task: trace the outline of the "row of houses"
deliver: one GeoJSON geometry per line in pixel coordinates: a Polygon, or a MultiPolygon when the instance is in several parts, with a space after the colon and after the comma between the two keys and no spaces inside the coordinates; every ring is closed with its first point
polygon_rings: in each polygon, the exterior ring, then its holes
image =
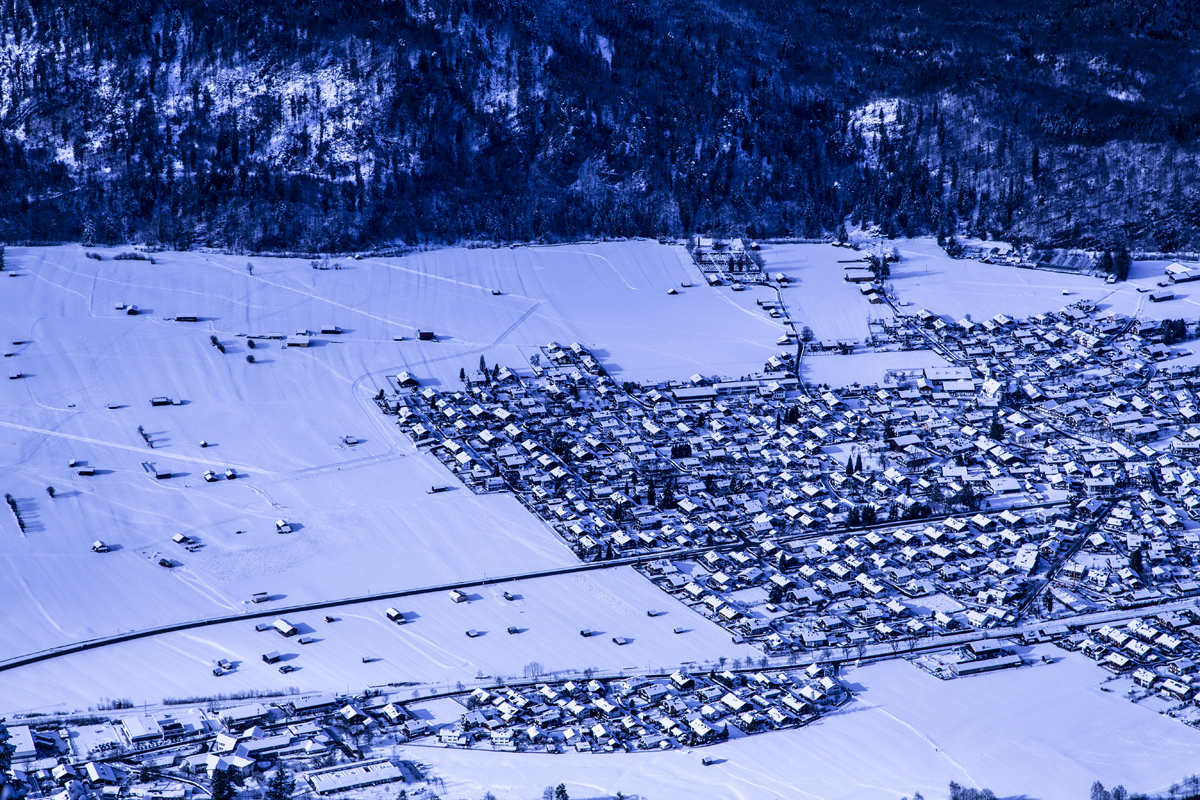
{"type": "Polygon", "coordinates": [[[850,695],[843,685],[823,668],[814,664],[805,670],[755,672],[751,674],[724,670],[701,674],[678,671],[664,678],[637,677],[609,680],[568,681],[474,691],[461,697],[465,710],[458,722],[442,727],[437,733],[439,743],[452,747],[479,747],[507,751],[536,752],[603,752],[658,750],[699,746],[738,736],[807,724],[825,712],[847,701],[850,695]]]}

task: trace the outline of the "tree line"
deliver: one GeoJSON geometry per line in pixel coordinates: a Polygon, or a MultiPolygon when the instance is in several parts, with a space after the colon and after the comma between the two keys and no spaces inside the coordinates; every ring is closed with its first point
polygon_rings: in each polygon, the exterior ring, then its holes
{"type": "Polygon", "coordinates": [[[340,251],[392,243],[568,239],[595,236],[678,236],[695,231],[752,237],[835,235],[843,223],[877,225],[886,237],[927,233],[1117,248],[1136,245],[1164,250],[1200,245],[1196,196],[1200,110],[1175,92],[1176,76],[1200,65],[1191,47],[1199,22],[1191,4],[1142,0],[1103,6],[1066,0],[861,2],[849,7],[817,0],[712,0],[710,14],[663,2],[452,0],[207,1],[195,0],[36,0],[4,4],[0,34],[16,46],[0,75],[0,238],[12,241],[142,242],[178,248],[205,245],[247,250],[340,251]]]}

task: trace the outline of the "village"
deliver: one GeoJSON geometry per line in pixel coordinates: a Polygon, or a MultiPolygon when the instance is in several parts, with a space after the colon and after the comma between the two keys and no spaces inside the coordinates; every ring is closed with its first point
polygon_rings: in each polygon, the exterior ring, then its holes
{"type": "MultiPolygon", "coordinates": [[[[198,697],[142,708],[119,703],[76,714],[27,713],[7,720],[16,782],[31,797],[206,797],[219,770],[248,794],[260,793],[277,767],[291,773],[303,793],[348,795],[400,783],[407,798],[436,794],[437,780],[415,755],[422,748],[552,754],[606,754],[697,750],[705,766],[720,762],[708,745],[812,725],[852,704],[857,692],[846,672],[900,658],[943,681],[968,681],[982,673],[1049,668],[1068,650],[1096,663],[1113,682],[1102,690],[1200,727],[1200,562],[1200,467],[1200,369],[1187,355],[1195,324],[1115,314],[1088,300],[1066,298],[1059,309],[1029,316],[953,317],[905,303],[890,289],[884,256],[872,261],[847,253],[844,281],[893,315],[872,324],[869,342],[819,341],[786,309],[792,288],[740,242],[723,249],[699,239],[690,253],[710,284],[767,288],[777,299],[757,301],[757,313],[784,326],[775,353],[751,374],[644,382],[616,380],[589,345],[548,341],[522,364],[463,363],[457,386],[410,371],[390,373],[373,406],[420,451],[441,461],[447,476],[424,491],[512,495],[589,568],[625,567],[760,655],[604,671],[581,664],[570,674],[530,664],[523,679],[480,674],[474,684],[414,691],[417,682],[381,683],[333,694],[284,691],[198,697]],[[834,386],[804,380],[807,364],[863,350],[932,350],[947,366],[889,368],[879,382],[834,386]]],[[[281,616],[248,625],[267,639],[250,661],[258,668],[289,674],[302,662],[273,648],[321,641],[281,616]]],[[[377,618],[407,633],[431,623],[399,599],[377,618]]],[[[631,639],[581,626],[578,636],[624,653],[631,639]]],[[[693,630],[679,617],[667,617],[666,638],[684,642],[693,630]]],[[[439,603],[469,605],[476,598],[455,588],[439,603]]],[[[1166,269],[1167,285],[1191,280],[1185,266],[1166,269]]],[[[281,347],[309,347],[313,333],[285,337],[281,347]]],[[[216,678],[242,668],[224,658],[211,671],[216,678]]],[[[189,554],[203,547],[198,538],[174,534],[189,554]]],[[[421,329],[416,340],[437,348],[435,332],[421,329]]],[[[468,628],[457,634],[476,643],[488,632],[468,628]]],[[[1146,302],[1168,302],[1170,292],[1145,292],[1146,302]]],[[[275,534],[304,527],[279,518],[275,534]]],[[[506,641],[526,632],[509,626],[506,641]]]]}
{"type": "MultiPolygon", "coordinates": [[[[525,380],[503,365],[464,375],[461,392],[426,389],[411,374],[396,375],[394,392],[376,401],[418,445],[430,448],[463,482],[479,491],[512,491],[586,561],[636,557],[638,569],[657,585],[771,656],[888,644],[898,651],[906,641],[1041,623],[1044,635],[1065,635],[1078,615],[1134,611],[1198,595],[1195,533],[1182,520],[1200,518],[1193,458],[1200,447],[1194,366],[1156,367],[1189,332],[1175,321],[1148,322],[1100,313],[1084,301],[1026,319],[946,320],[924,309],[899,317],[903,335],[923,338],[956,366],[892,373],[889,385],[807,386],[797,381],[794,352],[782,352],[744,379],[617,385],[583,345],[547,344],[525,380]]],[[[1191,656],[1195,617],[1175,614],[1087,651],[1116,670],[1160,669],[1191,656]]]]}

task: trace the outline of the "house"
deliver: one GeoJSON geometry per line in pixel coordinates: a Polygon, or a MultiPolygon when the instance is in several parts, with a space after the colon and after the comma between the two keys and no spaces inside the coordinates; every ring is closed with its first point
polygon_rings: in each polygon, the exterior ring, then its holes
{"type": "Polygon", "coordinates": [[[103,763],[97,763],[93,761],[84,765],[83,773],[86,780],[90,782],[93,786],[100,785],[112,786],[121,783],[124,778],[124,773],[113,769],[109,764],[103,763]]]}
{"type": "Polygon", "coordinates": [[[298,715],[305,715],[330,710],[338,705],[338,699],[333,694],[318,694],[293,700],[290,704],[293,714],[298,715]]]}
{"type": "Polygon", "coordinates": [[[222,755],[215,753],[208,753],[205,758],[204,764],[209,775],[214,774],[216,770],[222,770],[228,772],[232,772],[244,777],[249,775],[257,762],[253,757],[238,754],[222,755]]]}

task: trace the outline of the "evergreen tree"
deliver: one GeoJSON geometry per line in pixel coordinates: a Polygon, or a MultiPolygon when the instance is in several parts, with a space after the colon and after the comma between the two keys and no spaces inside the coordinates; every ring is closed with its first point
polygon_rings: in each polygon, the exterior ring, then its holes
{"type": "Polygon", "coordinates": [[[564,784],[560,783],[555,789],[554,796],[554,800],[570,800],[568,793],[564,784]]]}
{"type": "Polygon", "coordinates": [[[992,440],[999,441],[1003,440],[1005,431],[1003,425],[997,418],[993,418],[990,426],[988,435],[992,440]]]}
{"type": "Polygon", "coordinates": [[[488,374],[488,370],[485,359],[483,355],[481,355],[479,361],[479,370],[486,380],[488,374]]]}
{"type": "Polygon", "coordinates": [[[1118,251],[1114,258],[1113,274],[1119,282],[1127,280],[1132,264],[1132,260],[1129,251],[1123,245],[1118,251]]]}
{"type": "Polygon", "coordinates": [[[280,765],[269,780],[264,796],[265,800],[290,800],[295,789],[295,782],[291,775],[280,765]]]}
{"type": "Polygon", "coordinates": [[[658,503],[658,507],[663,510],[669,510],[673,509],[677,506],[677,502],[674,496],[672,488],[668,485],[662,490],[658,503]]]}
{"type": "Polygon", "coordinates": [[[861,473],[863,468],[861,454],[859,454],[856,459],[854,469],[855,473],[861,473]]]}
{"type": "Polygon", "coordinates": [[[848,456],[845,468],[845,475],[848,477],[853,476],[855,471],[853,457],[848,456]]]}
{"type": "Polygon", "coordinates": [[[466,381],[466,377],[465,368],[460,368],[460,381],[465,383],[466,381]]]}
{"type": "Polygon", "coordinates": [[[8,774],[11,769],[12,763],[12,758],[16,748],[12,742],[5,723],[5,719],[0,718],[0,778],[8,774]]]}
{"type": "Polygon", "coordinates": [[[215,769],[212,774],[211,781],[211,796],[212,800],[233,800],[235,790],[227,770],[219,769],[215,769]]]}
{"type": "Polygon", "coordinates": [[[1111,251],[1106,250],[1102,255],[1097,266],[1103,274],[1110,275],[1114,273],[1114,260],[1111,251]]]}

